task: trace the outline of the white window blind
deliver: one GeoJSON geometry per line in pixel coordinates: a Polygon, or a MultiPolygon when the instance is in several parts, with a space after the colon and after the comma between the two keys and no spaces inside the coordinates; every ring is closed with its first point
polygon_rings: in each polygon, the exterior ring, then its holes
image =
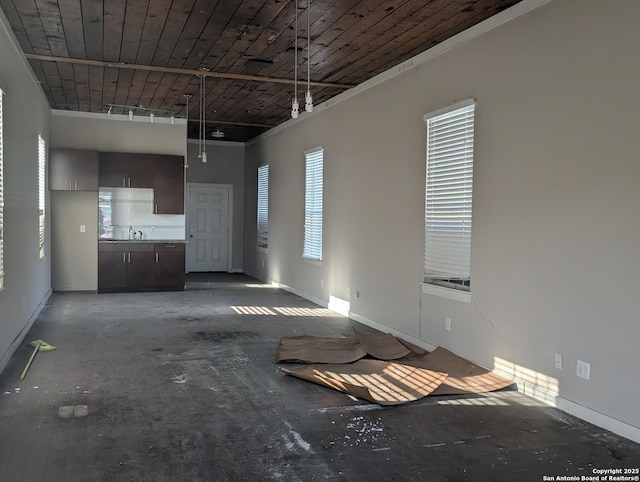
{"type": "Polygon", "coordinates": [[[323,149],[321,148],[305,152],[305,211],[304,234],[303,257],[314,260],[322,260],[322,242],[323,220],[323,149]]]}
{"type": "Polygon", "coordinates": [[[4,93],[0,88],[0,288],[1,290],[4,286],[4,221],[3,217],[4,205],[3,182],[4,182],[3,173],[3,97],[4,93]]]}
{"type": "Polygon", "coordinates": [[[268,249],[268,213],[269,191],[269,165],[263,165],[258,168],[258,179],[257,202],[257,247],[268,249]]]}
{"type": "Polygon", "coordinates": [[[474,116],[475,104],[473,100],[468,100],[439,111],[424,116],[427,126],[425,218],[425,237],[424,272],[425,282],[442,281],[453,283],[454,287],[470,286],[470,268],[474,139],[474,116]]]}
{"type": "Polygon", "coordinates": [[[44,258],[45,254],[45,193],[46,195],[45,186],[46,158],[46,142],[39,134],[38,139],[38,164],[39,168],[38,183],[38,194],[39,202],[38,200],[39,220],[39,253],[40,259],[44,258]]]}

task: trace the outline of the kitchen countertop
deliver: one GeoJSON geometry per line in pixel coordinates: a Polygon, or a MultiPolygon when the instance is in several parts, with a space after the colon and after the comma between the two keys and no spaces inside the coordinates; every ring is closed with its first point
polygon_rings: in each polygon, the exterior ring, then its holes
{"type": "Polygon", "coordinates": [[[168,243],[181,243],[186,244],[188,240],[182,239],[182,240],[150,239],[145,239],[141,240],[137,239],[125,240],[101,239],[98,239],[99,243],[117,244],[146,243],[155,243],[159,244],[168,243]]]}

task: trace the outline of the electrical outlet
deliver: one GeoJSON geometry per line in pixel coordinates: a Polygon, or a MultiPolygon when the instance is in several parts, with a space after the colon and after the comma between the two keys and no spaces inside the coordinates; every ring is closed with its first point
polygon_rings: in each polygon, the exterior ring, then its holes
{"type": "Polygon", "coordinates": [[[347,298],[350,298],[351,296],[351,292],[350,288],[347,288],[346,292],[347,298]]]}
{"type": "Polygon", "coordinates": [[[577,360],[577,365],[576,374],[577,376],[586,380],[590,380],[590,363],[585,361],[579,360],[577,360]]]}
{"type": "Polygon", "coordinates": [[[359,298],[360,297],[360,293],[357,289],[354,293],[355,298],[359,298]]]}
{"type": "Polygon", "coordinates": [[[555,356],[555,368],[558,369],[562,369],[563,367],[563,359],[562,354],[558,353],[556,353],[555,356]]]}
{"type": "Polygon", "coordinates": [[[451,318],[447,317],[445,319],[445,328],[447,331],[451,331],[451,318]]]}
{"type": "Polygon", "coordinates": [[[80,233],[85,233],[86,231],[86,226],[82,224],[81,226],[80,224],[80,233]]]}

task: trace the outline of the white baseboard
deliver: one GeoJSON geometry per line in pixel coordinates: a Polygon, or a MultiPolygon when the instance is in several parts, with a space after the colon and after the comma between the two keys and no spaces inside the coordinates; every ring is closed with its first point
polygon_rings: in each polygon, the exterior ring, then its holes
{"type": "Polygon", "coordinates": [[[300,297],[308,300],[316,304],[325,308],[328,308],[328,303],[325,301],[315,297],[307,293],[298,290],[290,286],[272,280],[268,280],[273,286],[284,290],[292,293],[300,297]]]}
{"type": "MultiPolygon", "coordinates": [[[[519,391],[571,415],[640,444],[640,428],[628,424],[558,396],[540,387],[532,385],[530,381],[519,380],[498,371],[492,370],[496,373],[516,383],[519,391]]],[[[383,332],[390,333],[428,351],[432,351],[438,347],[425,341],[397,330],[353,312],[349,310],[348,317],[351,319],[383,332]]],[[[297,295],[323,307],[328,307],[328,303],[289,286],[275,282],[269,281],[275,286],[297,295]]]]}
{"type": "Polygon", "coordinates": [[[52,293],[50,288],[40,303],[30,317],[27,322],[19,333],[15,338],[7,350],[0,359],[0,373],[2,372],[15,352],[22,343],[26,335],[41,312],[52,293]]]}
{"type": "Polygon", "coordinates": [[[640,443],[640,428],[628,424],[593,410],[561,397],[557,397],[555,404],[556,407],[561,410],[599,427],[603,428],[637,443],[640,443]]]}
{"type": "Polygon", "coordinates": [[[438,347],[425,341],[392,328],[353,312],[349,312],[349,318],[376,329],[383,332],[390,333],[397,337],[424,349],[428,351],[433,351],[438,347]]]}

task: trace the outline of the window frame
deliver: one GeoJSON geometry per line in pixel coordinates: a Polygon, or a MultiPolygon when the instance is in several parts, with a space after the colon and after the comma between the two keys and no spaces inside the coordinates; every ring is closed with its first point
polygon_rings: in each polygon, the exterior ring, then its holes
{"type": "Polygon", "coordinates": [[[304,231],[302,255],[303,259],[315,262],[321,262],[323,258],[323,219],[324,179],[324,151],[322,147],[318,147],[305,151],[305,188],[304,231]]]}
{"type": "Polygon", "coordinates": [[[426,151],[424,241],[423,285],[433,285],[425,291],[441,296],[449,290],[460,292],[451,299],[466,298],[465,294],[471,294],[471,241],[473,194],[473,174],[475,151],[475,115],[476,103],[475,99],[467,99],[424,115],[426,127],[426,151]],[[447,151],[445,156],[443,149],[447,151]]]}
{"type": "Polygon", "coordinates": [[[265,164],[258,167],[257,172],[257,245],[258,251],[268,252],[269,242],[269,164],[265,164]]]}
{"type": "Polygon", "coordinates": [[[38,212],[39,224],[38,228],[39,232],[39,258],[43,259],[46,254],[45,248],[46,234],[46,178],[47,144],[42,135],[38,135],[38,212]]]}

